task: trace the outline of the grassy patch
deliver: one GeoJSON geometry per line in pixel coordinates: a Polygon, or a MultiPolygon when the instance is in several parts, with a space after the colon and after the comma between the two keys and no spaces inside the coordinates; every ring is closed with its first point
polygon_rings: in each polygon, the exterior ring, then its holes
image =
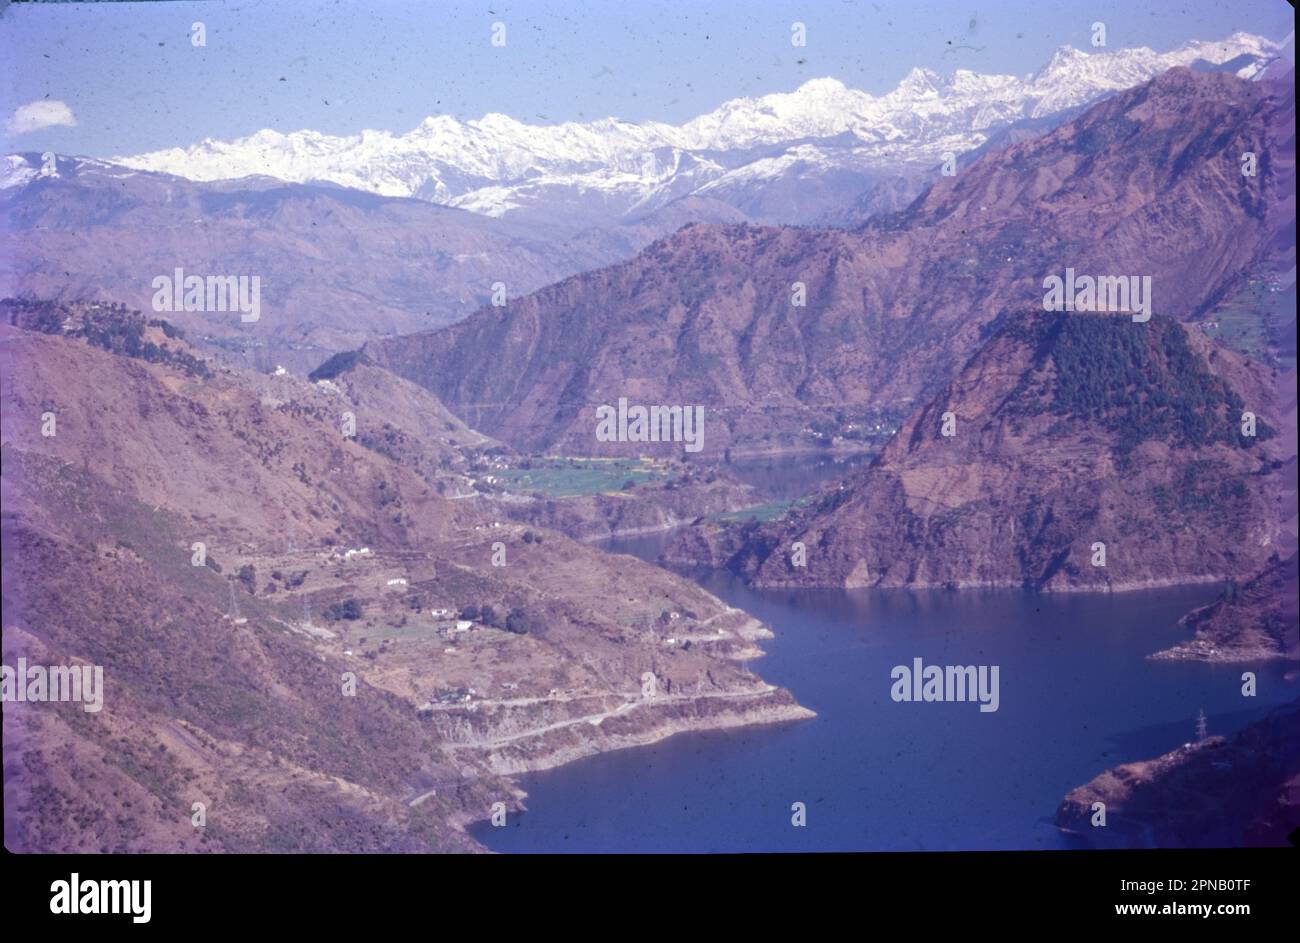
{"type": "Polygon", "coordinates": [[[639,485],[647,482],[669,480],[673,475],[665,466],[650,459],[550,458],[533,460],[530,468],[520,468],[494,472],[494,477],[513,492],[539,492],[550,498],[562,498],[621,491],[629,481],[639,485]]]}
{"type": "MultiPolygon", "coordinates": [[[[362,623],[350,625],[344,628],[334,624],[334,630],[341,630],[343,639],[349,645],[360,645],[360,638],[365,638],[368,644],[390,640],[421,641],[437,638],[437,623],[431,618],[413,614],[409,616],[406,625],[392,625],[380,618],[374,625],[368,626],[362,623]]],[[[444,618],[443,622],[452,621],[444,618]]]]}
{"type": "Polygon", "coordinates": [[[1296,365],[1296,288],[1293,272],[1280,280],[1290,280],[1289,286],[1281,289],[1278,279],[1253,279],[1247,287],[1198,324],[1198,328],[1233,349],[1267,363],[1276,363],[1286,370],[1296,365]]]}
{"type": "Polygon", "coordinates": [[[796,500],[781,500],[771,501],[735,511],[723,512],[709,516],[708,520],[715,522],[745,522],[750,521],[767,522],[775,520],[783,516],[792,508],[809,503],[812,499],[812,495],[802,497],[796,500]]]}

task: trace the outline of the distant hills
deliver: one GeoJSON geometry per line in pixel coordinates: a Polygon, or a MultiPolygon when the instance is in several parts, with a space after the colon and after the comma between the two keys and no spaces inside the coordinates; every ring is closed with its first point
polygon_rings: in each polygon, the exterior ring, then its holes
{"type": "Polygon", "coordinates": [[[180,268],[191,275],[258,275],[262,286],[262,318],[244,324],[236,314],[196,311],[167,314],[199,343],[264,371],[282,365],[304,374],[336,351],[357,347],[372,337],[415,331],[452,323],[487,303],[498,281],[514,296],[580,270],[622,258],[642,243],[634,234],[564,244],[551,230],[495,220],[417,200],[387,198],[331,186],[286,184],[263,177],[231,183],[196,183],[169,175],[134,171],[100,161],[58,157],[56,174],[40,177],[41,158],[36,154],[5,158],[6,184],[0,192],[0,296],[119,301],[148,311],[154,294],[152,280],[180,268]]]}
{"type": "Polygon", "coordinates": [[[522,450],[612,455],[638,450],[637,444],[598,442],[594,434],[596,408],[625,396],[634,402],[703,404],[708,414],[704,459],[721,460],[728,448],[738,452],[818,447],[859,430],[889,430],[942,387],[1001,325],[1043,308],[1045,276],[1076,272],[1151,276],[1155,312],[1186,323],[1206,316],[1265,271],[1284,276],[1294,265],[1294,97],[1290,81],[1248,82],[1227,74],[1178,68],[1102,102],[1051,132],[988,152],[954,178],[941,177],[903,212],[879,217],[856,231],[695,224],[655,243],[628,262],[578,275],[442,330],[376,341],[365,346],[368,358],[431,390],[471,425],[522,450]],[[1241,155],[1260,154],[1257,177],[1242,176],[1241,155]]]}
{"type": "Polygon", "coordinates": [[[879,214],[900,211],[937,179],[947,154],[961,171],[978,157],[1046,133],[1091,104],[1178,66],[1258,78],[1277,72],[1279,47],[1267,39],[1240,33],[1217,42],[1194,42],[1162,55],[1145,48],[1086,54],[1064,46],[1039,72],[1023,77],[914,70],[888,95],[873,96],[829,79],[811,80],[793,93],[733,101],[680,127],[610,121],[535,127],[498,114],[467,124],[445,117],[428,119],[406,136],[368,131],[350,138],[264,131],[237,142],[206,141],[190,147],[105,161],[58,154],[51,169],[41,154],[13,154],[0,161],[0,296],[106,300],[147,308],[153,278],[179,267],[192,274],[259,275],[264,286],[267,317],[252,325],[194,310],[172,315],[197,344],[265,372],[280,364],[304,374],[330,355],[375,339],[436,329],[462,320],[503,292],[508,304],[543,286],[621,261],[688,224],[795,224],[852,228],[879,214]]]}

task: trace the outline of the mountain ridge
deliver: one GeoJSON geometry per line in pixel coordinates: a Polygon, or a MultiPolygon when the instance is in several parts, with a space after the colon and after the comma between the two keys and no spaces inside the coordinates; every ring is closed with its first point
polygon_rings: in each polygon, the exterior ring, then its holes
{"type": "Polygon", "coordinates": [[[1044,135],[991,150],[955,177],[940,177],[905,210],[875,218],[855,231],[736,225],[691,225],[653,243],[631,260],[569,278],[439,331],[369,342],[369,359],[427,387],[469,424],[522,450],[615,455],[634,453],[639,444],[599,442],[593,436],[595,407],[625,398],[642,403],[696,403],[705,407],[709,429],[701,458],[719,461],[727,450],[760,451],[819,448],[865,427],[890,427],[949,378],[1006,319],[1043,307],[1043,277],[1065,271],[1149,274],[1159,312],[1190,321],[1242,286],[1258,267],[1294,265],[1294,98],[1289,83],[1249,83],[1231,76],[1179,68],[1103,101],[1044,135]],[[1252,146],[1268,156],[1255,179],[1239,174],[1238,156],[1252,146]]]}
{"type": "Polygon", "coordinates": [[[162,170],[198,180],[228,179],[261,173],[296,182],[324,180],[385,195],[408,196],[461,207],[489,216],[549,211],[554,201],[591,193],[618,217],[636,216],[688,193],[725,192],[739,174],[779,177],[781,166],[761,170],[743,152],[766,148],[762,157],[779,156],[804,141],[807,160],[864,174],[938,163],[946,152],[960,153],[981,146],[995,128],[1074,107],[1146,81],[1172,67],[1206,63],[1212,68],[1242,60],[1236,72],[1251,77],[1279,54],[1279,45],[1265,38],[1240,32],[1216,42],[1191,41],[1165,54],[1143,47],[1088,54],[1064,46],[1040,69],[1024,78],[959,70],[948,76],[916,67],[890,92],[876,97],[830,77],[810,79],[793,92],[734,99],[679,126],[653,121],[632,122],[616,119],[534,126],[495,112],[465,123],[446,115],[427,117],[405,135],[368,129],[342,138],[305,130],[284,134],[267,128],[235,141],[206,140],[191,146],[116,158],[117,162],[139,169],[162,170]]]}
{"type": "Polygon", "coordinates": [[[1250,577],[1276,552],[1293,552],[1296,536],[1276,513],[1285,491],[1280,472],[1290,455],[1272,426],[1259,422],[1252,436],[1242,434],[1243,395],[1270,417],[1278,398],[1240,356],[1221,350],[1167,318],[1138,325],[1123,316],[1041,312],[1006,325],[928,405],[914,413],[870,465],[768,531],[751,537],[733,562],[763,586],[799,586],[948,588],[1006,586],[1059,591],[1125,589],[1250,577]],[[805,547],[806,565],[796,563],[793,545],[805,547]]]}

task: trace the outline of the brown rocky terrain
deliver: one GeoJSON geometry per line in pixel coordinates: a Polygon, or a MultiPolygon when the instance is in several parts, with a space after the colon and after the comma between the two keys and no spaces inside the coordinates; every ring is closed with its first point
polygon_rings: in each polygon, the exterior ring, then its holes
{"type": "MultiPolygon", "coordinates": [[[[722,468],[666,459],[658,463],[669,471],[664,478],[600,492],[555,497],[521,488],[511,488],[496,480],[500,470],[528,462],[507,446],[469,428],[430,392],[370,362],[362,352],[346,352],[335,356],[309,375],[319,388],[342,396],[364,420],[358,427],[358,441],[416,471],[448,498],[470,501],[479,513],[547,528],[584,541],[669,530],[711,514],[740,510],[762,502],[755,489],[728,476],[722,468]]],[[[265,385],[295,387],[294,378],[270,377],[260,381],[265,385]]]]}
{"type": "Polygon", "coordinates": [[[1197,318],[1240,289],[1261,265],[1294,266],[1294,99],[1290,82],[1245,82],[1230,75],[1174,69],[1148,84],[1123,92],[1045,134],[991,150],[956,177],[939,179],[905,210],[852,232],[752,226],[692,225],[649,246],[630,262],[572,277],[443,330],[374,342],[365,349],[370,359],[431,390],[471,425],[524,451],[611,455],[645,451],[644,443],[597,442],[594,409],[626,396],[632,404],[699,404],[707,408],[704,457],[805,446],[853,427],[891,425],[935,393],[1003,322],[1042,307],[1044,277],[1065,272],[1150,275],[1156,314],[1184,321],[1197,318]],[[1258,177],[1242,177],[1239,156],[1248,150],[1261,156],[1258,177]],[[798,282],[806,291],[806,306],[792,303],[798,282]]]}
{"type": "MultiPolygon", "coordinates": [[[[318,389],[334,395],[349,406],[358,420],[357,439],[359,443],[410,468],[445,491],[442,480],[456,472],[462,480],[470,462],[479,453],[504,451],[502,444],[469,428],[429,392],[391,373],[364,362],[358,362],[339,372],[318,369],[310,375],[318,389]]],[[[260,379],[261,384],[274,390],[278,386],[294,396],[302,387],[296,378],[281,375],[260,379]]]]}
{"type": "Polygon", "coordinates": [[[1037,313],[1006,325],[940,394],[912,416],[870,466],[825,491],[818,500],[768,527],[731,528],[701,527],[681,537],[668,556],[672,562],[730,566],[765,586],[912,587],[1022,586],[1045,590],[1116,590],[1189,582],[1250,578],[1276,552],[1293,553],[1296,533],[1285,512],[1295,488],[1288,476],[1291,443],[1264,420],[1280,400],[1273,387],[1293,382],[1160,317],[1140,325],[1127,316],[1037,313]],[[1243,436],[1240,422],[1248,401],[1260,411],[1256,437],[1243,436]],[[794,565],[794,544],[805,547],[806,566],[794,565]]]}
{"type": "Polygon", "coordinates": [[[1273,560],[1256,576],[1240,586],[1233,584],[1218,601],[1188,613],[1180,622],[1194,633],[1193,638],[1151,656],[1163,660],[1198,660],[1222,663],[1253,662],[1285,658],[1300,666],[1300,576],[1297,565],[1297,555],[1293,552],[1289,558],[1273,560]]]}
{"type": "Polygon", "coordinates": [[[1103,847],[1226,847],[1242,845],[1288,845],[1288,837],[1300,824],[1300,794],[1296,789],[1300,768],[1300,704],[1300,700],[1278,709],[1229,738],[1213,737],[1181,747],[1155,759],[1122,765],[1069,792],[1056,812],[1056,824],[1092,845],[1103,847]],[[1092,827],[1093,802],[1106,803],[1106,827],[1092,827]]]}
{"type": "Polygon", "coordinates": [[[628,557],[608,556],[557,534],[487,517],[470,502],[447,500],[432,483],[365,433],[387,431],[455,453],[481,444],[459,425],[418,407],[423,391],[367,388],[365,371],[340,384],[254,375],[206,361],[174,328],[120,308],[49,305],[43,315],[29,306],[9,307],[0,331],[0,390],[2,394],[4,663],[87,664],[104,667],[104,709],[92,715],[75,704],[7,703],[4,711],[6,847],[24,851],[412,851],[477,849],[461,828],[500,801],[516,808],[520,790],[502,775],[690,730],[809,717],[788,694],[751,675],[738,661],[755,657],[766,629],[690,582],[628,557]],[[356,438],[341,433],[342,410],[355,412],[356,438]],[[366,398],[380,390],[400,406],[387,410],[366,398]],[[196,801],[205,805],[206,826],[191,824],[196,801]]]}

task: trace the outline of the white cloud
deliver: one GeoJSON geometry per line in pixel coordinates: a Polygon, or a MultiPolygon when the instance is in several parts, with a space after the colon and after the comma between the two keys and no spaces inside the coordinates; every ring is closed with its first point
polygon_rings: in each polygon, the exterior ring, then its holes
{"type": "Polygon", "coordinates": [[[48,127],[59,126],[76,126],[77,123],[70,109],[62,100],[40,100],[19,106],[5,124],[7,131],[12,134],[22,134],[48,127]]]}

